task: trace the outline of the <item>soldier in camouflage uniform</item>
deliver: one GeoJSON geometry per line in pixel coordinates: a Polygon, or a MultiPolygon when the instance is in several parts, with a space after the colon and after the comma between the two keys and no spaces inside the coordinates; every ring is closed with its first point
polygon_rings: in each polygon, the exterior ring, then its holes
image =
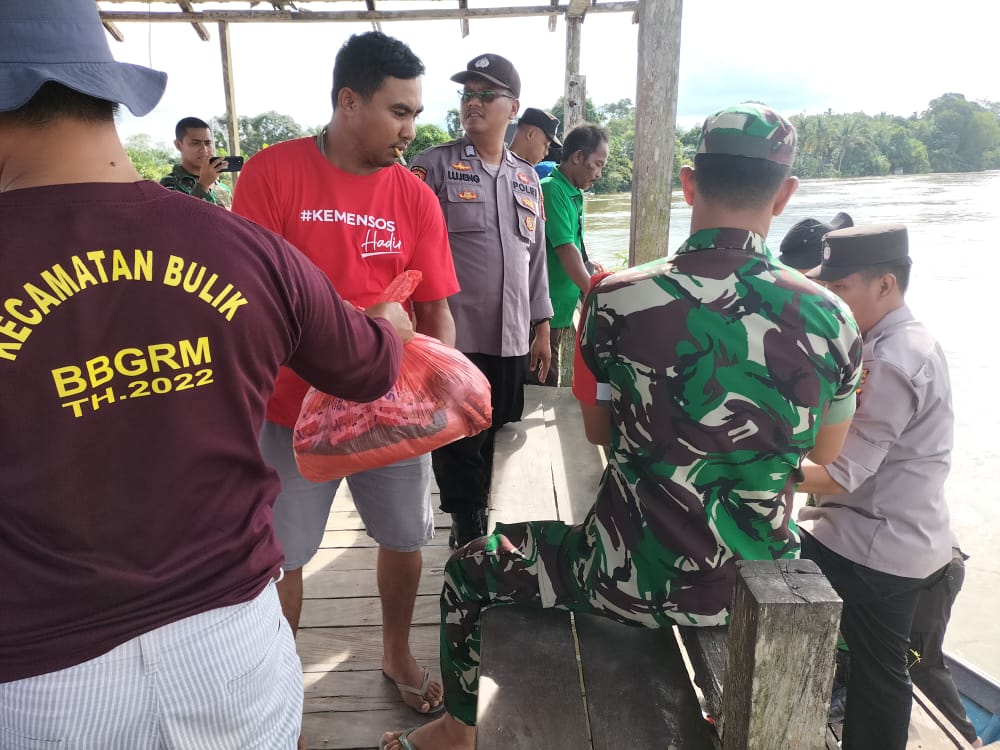
{"type": "Polygon", "coordinates": [[[648,627],[726,624],[738,560],[797,557],[799,540],[790,519],[795,478],[804,455],[823,464],[837,456],[853,414],[861,357],[861,338],[852,317],[835,297],[776,260],[763,241],[773,216],[781,212],[798,184],[790,174],[796,132],[783,117],[761,105],[743,103],[706,119],[693,169],[686,166],[681,175],[685,198],[692,206],[692,234],[673,257],[607,276],[593,286],[583,310],[576,356],[574,392],[579,399],[589,440],[610,446],[610,459],[594,505],[580,526],[547,521],[497,525],[493,534],[461,548],[447,564],[442,598],[442,668],[447,714],[428,726],[382,739],[385,748],[473,747],[479,673],[481,613],[485,607],[511,603],[599,614],[620,622],[648,627]]]}
{"type": "Polygon", "coordinates": [[[222,171],[229,163],[224,159],[212,162],[215,155],[215,141],[208,123],[196,117],[185,117],[178,122],[175,128],[175,139],[174,144],[181,157],[181,161],[173,167],[172,171],[160,180],[160,184],[170,190],[182,192],[210,203],[228,208],[232,203],[232,195],[229,188],[224,183],[219,181],[222,171]]]}

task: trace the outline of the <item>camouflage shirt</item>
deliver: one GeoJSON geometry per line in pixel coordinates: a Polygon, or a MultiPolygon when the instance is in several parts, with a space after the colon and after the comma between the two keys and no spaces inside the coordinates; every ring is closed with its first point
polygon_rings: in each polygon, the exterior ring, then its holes
{"type": "Polygon", "coordinates": [[[201,199],[213,204],[227,207],[231,206],[232,200],[231,193],[228,187],[220,181],[216,182],[212,189],[206,192],[198,184],[198,177],[187,172],[181,165],[177,163],[172,171],[160,180],[160,184],[168,189],[185,193],[201,199]]]}
{"type": "Polygon", "coordinates": [[[860,375],[861,338],[853,319],[835,296],[775,260],[760,236],[745,230],[707,229],[692,235],[673,257],[610,275],[590,293],[582,317],[574,391],[582,402],[609,401],[612,429],[610,460],[595,505],[585,521],[576,582],[646,624],[721,624],[727,621],[737,559],[777,559],[797,556],[798,540],[790,519],[794,486],[791,474],[814,445],[820,424],[841,422],[853,414],[855,387],[860,375]]]}

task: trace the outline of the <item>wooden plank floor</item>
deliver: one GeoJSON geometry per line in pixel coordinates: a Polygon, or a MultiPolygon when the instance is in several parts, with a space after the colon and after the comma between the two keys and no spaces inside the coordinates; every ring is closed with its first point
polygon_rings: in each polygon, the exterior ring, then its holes
{"type": "MultiPolygon", "coordinates": [[[[381,617],[375,574],[377,545],[365,532],[344,482],[336,497],[319,553],[304,569],[304,602],[297,645],[304,672],[305,698],[303,728],[309,748],[348,750],[377,748],[380,734],[389,729],[411,727],[422,719],[401,703],[397,689],[381,675],[382,636],[381,617]]],[[[418,661],[438,676],[438,604],[443,566],[449,555],[447,540],[450,518],[438,513],[435,518],[436,537],[423,553],[423,573],[415,608],[411,646],[418,661]]]]}
{"type": "MultiPolygon", "coordinates": [[[[375,577],[376,545],[365,533],[344,482],[333,505],[320,551],[304,569],[304,603],[297,645],[303,663],[305,692],[304,730],[309,749],[366,750],[377,748],[378,739],[385,730],[412,727],[423,720],[399,701],[397,689],[381,676],[381,618],[375,577]]],[[[556,518],[573,523],[580,520],[592,501],[603,464],[598,450],[585,442],[577,407],[568,389],[527,388],[524,418],[520,423],[509,425],[498,433],[490,523],[534,518],[556,518]]],[[[436,537],[423,553],[423,572],[414,614],[411,646],[418,661],[439,677],[438,650],[439,597],[443,567],[449,555],[447,540],[451,518],[437,511],[435,518],[436,537]]],[[[439,506],[434,487],[433,506],[439,506]]]]}
{"type": "MultiPolygon", "coordinates": [[[[425,720],[401,703],[396,688],[381,676],[381,617],[375,577],[376,545],[365,533],[344,482],[332,508],[320,551],[304,569],[304,603],[297,645],[303,665],[305,692],[303,727],[309,750],[374,750],[383,731],[413,726],[425,720]]],[[[526,387],[524,419],[498,432],[489,522],[552,518],[571,523],[580,522],[592,503],[605,462],[599,450],[586,441],[578,408],[568,388],[526,387]]],[[[423,572],[414,614],[410,645],[418,661],[438,678],[438,604],[443,567],[450,554],[447,544],[450,517],[437,511],[435,517],[436,537],[423,551],[423,572]]],[[[927,713],[915,702],[908,750],[969,747],[949,740],[927,713]]],[[[435,487],[433,505],[438,506],[435,487]]]]}

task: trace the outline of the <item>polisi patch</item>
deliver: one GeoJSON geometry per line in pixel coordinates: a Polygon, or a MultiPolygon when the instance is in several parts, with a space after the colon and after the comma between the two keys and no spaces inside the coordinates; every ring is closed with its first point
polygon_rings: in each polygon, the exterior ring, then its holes
{"type": "Polygon", "coordinates": [[[522,172],[518,172],[516,176],[518,181],[526,185],[532,184],[530,178],[522,172]]]}
{"type": "Polygon", "coordinates": [[[512,180],[511,185],[516,199],[519,198],[518,194],[527,194],[537,199],[539,192],[533,185],[521,183],[521,182],[512,180]]]}
{"type": "Polygon", "coordinates": [[[464,162],[458,161],[459,162],[452,163],[451,166],[453,169],[463,171],[472,171],[472,166],[464,162]]]}
{"type": "Polygon", "coordinates": [[[478,198],[478,194],[472,191],[462,191],[457,194],[457,197],[463,200],[470,201],[474,200],[478,198]]]}
{"type": "Polygon", "coordinates": [[[415,174],[419,178],[424,181],[426,181],[427,175],[427,171],[422,167],[416,166],[411,168],[411,172],[415,174]]]}
{"type": "Polygon", "coordinates": [[[524,220],[525,227],[527,228],[529,232],[534,232],[536,227],[536,221],[534,216],[527,216],[524,220]]]}

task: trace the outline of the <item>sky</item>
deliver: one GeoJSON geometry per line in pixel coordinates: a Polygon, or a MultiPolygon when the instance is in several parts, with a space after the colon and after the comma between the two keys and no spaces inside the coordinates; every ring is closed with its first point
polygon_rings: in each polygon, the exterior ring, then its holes
{"type": "MultiPolygon", "coordinates": [[[[687,0],[683,7],[677,120],[685,128],[696,124],[712,112],[743,100],[763,101],[787,115],[828,111],[909,116],[924,111],[931,100],[947,92],[962,93],[970,100],[1000,100],[1000,58],[995,31],[1000,25],[1000,4],[989,0],[768,0],[687,0]]],[[[383,22],[382,31],[405,41],[427,65],[423,85],[424,112],[420,121],[444,126],[447,111],[458,106],[457,84],[448,79],[484,51],[501,54],[513,61],[522,78],[521,107],[550,108],[562,94],[564,83],[565,23],[561,17],[555,32],[549,32],[546,17],[513,19],[470,19],[470,35],[462,39],[458,21],[383,22]]],[[[331,73],[336,50],[351,35],[372,29],[369,23],[245,23],[230,25],[237,114],[252,116],[271,110],[291,116],[303,127],[313,128],[329,120],[331,73]]],[[[119,121],[121,135],[150,134],[154,142],[170,143],[176,121],[191,114],[207,120],[226,112],[217,25],[208,24],[213,39],[203,43],[189,24],[119,22],[125,43],[109,39],[115,59],[165,70],[169,76],[166,94],[154,112],[138,120],[125,110],[119,121]]],[[[588,94],[596,105],[634,98],[638,32],[630,13],[590,14],[583,24],[580,73],[586,76],[588,94]]],[[[471,7],[545,4],[540,0],[472,0],[471,7]]],[[[146,10],[145,1],[126,5],[104,4],[104,10],[146,10]]],[[[340,1],[330,6],[334,10],[364,9],[364,3],[340,1]]],[[[415,4],[379,1],[377,8],[388,10],[415,4]]],[[[225,9],[244,9],[250,5],[227,3],[225,9]]]]}

